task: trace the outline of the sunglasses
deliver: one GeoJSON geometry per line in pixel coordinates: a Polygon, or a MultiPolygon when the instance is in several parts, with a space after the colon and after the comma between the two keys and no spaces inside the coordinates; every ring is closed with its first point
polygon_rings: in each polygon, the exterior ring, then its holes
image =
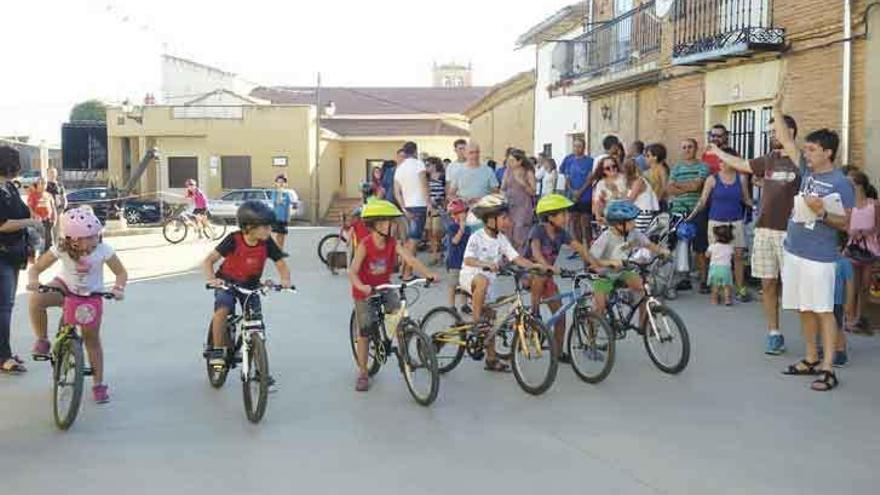
{"type": "Polygon", "coordinates": [[[724,134],[720,134],[710,133],[709,136],[714,139],[716,138],[721,139],[719,138],[724,138],[725,136],[724,134]]]}

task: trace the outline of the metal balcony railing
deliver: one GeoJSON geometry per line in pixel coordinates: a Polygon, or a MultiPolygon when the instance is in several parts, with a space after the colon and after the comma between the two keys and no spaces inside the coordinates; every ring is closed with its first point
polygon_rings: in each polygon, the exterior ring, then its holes
{"type": "Polygon", "coordinates": [[[595,75],[602,72],[613,72],[642,62],[645,56],[659,51],[661,42],[661,23],[654,14],[654,1],[650,1],[599,26],[579,37],[565,43],[564,48],[567,52],[566,63],[559,69],[563,79],[595,75]]]}
{"type": "Polygon", "coordinates": [[[773,0],[678,0],[673,7],[672,18],[674,30],[673,62],[678,64],[697,63],[755,51],[780,50],[784,44],[785,30],[772,25],[772,8],[773,0]]]}

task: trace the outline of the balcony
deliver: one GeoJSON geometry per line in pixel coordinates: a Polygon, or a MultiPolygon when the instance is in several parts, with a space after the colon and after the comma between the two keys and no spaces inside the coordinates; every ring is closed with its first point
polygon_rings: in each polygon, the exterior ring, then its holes
{"type": "Polygon", "coordinates": [[[554,68],[559,75],[557,83],[550,90],[571,88],[577,92],[589,92],[590,88],[604,87],[611,83],[629,80],[653,68],[660,50],[661,42],[661,23],[654,15],[654,1],[650,1],[595,28],[573,40],[559,43],[554,54],[554,68]]]}
{"type": "Polygon", "coordinates": [[[672,15],[674,41],[672,59],[674,65],[699,65],[722,61],[730,57],[747,57],[759,52],[779,51],[783,48],[785,40],[785,29],[772,26],[772,0],[679,0],[674,4],[672,15]]]}

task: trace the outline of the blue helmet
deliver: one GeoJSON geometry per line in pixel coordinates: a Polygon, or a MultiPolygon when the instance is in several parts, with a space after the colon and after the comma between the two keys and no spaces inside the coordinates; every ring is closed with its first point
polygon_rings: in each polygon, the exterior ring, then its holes
{"type": "Polygon", "coordinates": [[[611,224],[631,221],[636,219],[642,211],[630,201],[626,200],[619,200],[617,201],[613,201],[605,208],[605,217],[607,222],[611,224]]]}
{"type": "Polygon", "coordinates": [[[676,235],[679,239],[684,240],[691,240],[695,238],[697,234],[697,226],[693,222],[685,221],[679,224],[676,229],[676,235]]]}

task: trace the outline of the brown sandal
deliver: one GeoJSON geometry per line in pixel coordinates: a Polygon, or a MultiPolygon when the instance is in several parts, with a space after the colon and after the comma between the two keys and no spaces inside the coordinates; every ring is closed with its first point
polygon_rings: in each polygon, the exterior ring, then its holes
{"type": "Polygon", "coordinates": [[[790,365],[782,372],[784,375],[797,376],[811,376],[816,375],[819,373],[815,368],[820,365],[820,361],[812,362],[814,363],[808,362],[805,358],[797,363],[790,365]]]}
{"type": "Polygon", "coordinates": [[[496,358],[497,359],[491,360],[486,359],[485,363],[484,370],[488,371],[493,372],[505,373],[510,372],[510,368],[507,364],[496,358]]]}
{"type": "Polygon", "coordinates": [[[13,356],[8,359],[0,365],[0,372],[11,375],[15,375],[27,372],[26,368],[21,361],[17,356],[13,356]]]}
{"type": "Polygon", "coordinates": [[[835,373],[833,371],[821,370],[819,373],[820,378],[812,382],[811,389],[814,391],[826,392],[836,388],[839,383],[835,373]]]}

